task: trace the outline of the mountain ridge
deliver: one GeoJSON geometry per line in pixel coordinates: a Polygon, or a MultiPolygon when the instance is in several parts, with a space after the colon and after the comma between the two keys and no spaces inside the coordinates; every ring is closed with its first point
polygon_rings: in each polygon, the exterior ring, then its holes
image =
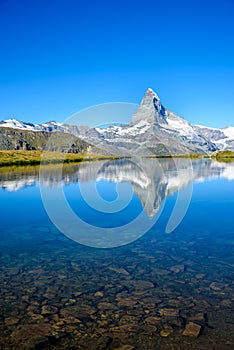
{"type": "Polygon", "coordinates": [[[10,128],[18,130],[27,130],[33,132],[45,132],[52,133],[57,132],[70,134],[100,149],[113,155],[135,156],[136,155],[161,155],[181,153],[211,153],[218,150],[234,150],[234,127],[230,126],[222,129],[214,128],[198,125],[192,125],[185,119],[164,107],[157,93],[153,89],[148,88],[137,110],[133,115],[130,123],[126,125],[114,125],[103,128],[93,128],[86,126],[79,126],[60,123],[55,121],[51,121],[41,124],[35,124],[27,122],[22,122],[15,119],[8,119],[0,122],[0,130],[10,128]]]}
{"type": "Polygon", "coordinates": [[[24,150],[28,151],[33,150],[44,150],[53,152],[74,153],[92,153],[94,154],[101,152],[96,148],[72,134],[67,134],[56,131],[52,133],[47,131],[37,131],[16,129],[7,127],[8,128],[0,128],[0,150],[24,150]]]}

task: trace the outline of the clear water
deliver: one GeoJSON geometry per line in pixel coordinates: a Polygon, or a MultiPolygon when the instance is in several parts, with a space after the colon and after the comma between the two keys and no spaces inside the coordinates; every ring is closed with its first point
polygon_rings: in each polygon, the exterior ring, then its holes
{"type": "Polygon", "coordinates": [[[0,169],[0,210],[1,214],[0,227],[0,348],[5,349],[213,349],[234,349],[234,319],[233,315],[234,289],[233,275],[234,269],[233,245],[234,241],[234,163],[219,163],[208,160],[196,160],[135,159],[89,163],[62,167],[54,166],[41,169],[32,167],[0,169]]]}

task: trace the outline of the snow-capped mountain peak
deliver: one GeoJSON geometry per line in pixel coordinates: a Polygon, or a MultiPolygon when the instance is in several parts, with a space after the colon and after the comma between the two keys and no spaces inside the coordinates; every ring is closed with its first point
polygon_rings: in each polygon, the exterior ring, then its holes
{"type": "Polygon", "coordinates": [[[41,124],[35,124],[19,121],[15,119],[8,119],[0,122],[0,127],[12,128],[25,130],[53,132],[56,131],[73,134],[87,142],[98,147],[111,154],[134,155],[148,155],[155,154],[159,155],[181,153],[208,153],[222,149],[234,149],[234,127],[228,127],[221,129],[212,128],[198,125],[191,125],[188,121],[164,107],[157,93],[153,89],[148,88],[136,112],[132,117],[130,124],[126,125],[116,125],[99,128],[94,128],[64,124],[52,121],[41,124]]]}
{"type": "Polygon", "coordinates": [[[140,104],[138,109],[132,118],[131,124],[136,124],[140,121],[144,120],[152,124],[155,123],[161,124],[165,124],[166,122],[165,118],[167,114],[166,110],[161,103],[161,101],[157,93],[150,88],[148,88],[140,104]]]}
{"type": "Polygon", "coordinates": [[[41,124],[35,124],[28,122],[23,122],[13,118],[9,119],[5,119],[7,120],[0,121],[0,127],[10,128],[17,129],[32,131],[46,131],[50,132],[56,130],[64,131],[63,128],[64,130],[63,124],[55,121],[51,121],[41,124]]]}
{"type": "Polygon", "coordinates": [[[12,118],[0,122],[0,126],[3,127],[13,128],[18,129],[30,130],[34,130],[34,124],[30,123],[22,122],[17,120],[13,118],[12,118]]]}
{"type": "Polygon", "coordinates": [[[149,95],[155,97],[156,99],[160,101],[160,99],[158,95],[152,88],[148,88],[146,91],[146,96],[149,95]]]}

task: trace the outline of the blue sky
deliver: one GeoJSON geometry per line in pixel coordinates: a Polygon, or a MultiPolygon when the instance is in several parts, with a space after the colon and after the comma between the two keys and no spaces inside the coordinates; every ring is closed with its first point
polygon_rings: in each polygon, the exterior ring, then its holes
{"type": "Polygon", "coordinates": [[[13,117],[21,120],[35,122],[44,122],[50,120],[62,121],[81,109],[104,102],[126,102],[139,103],[148,87],[152,87],[159,95],[164,105],[193,123],[206,124],[210,126],[221,127],[234,124],[234,0],[200,0],[192,1],[178,0],[148,1],[112,0],[83,1],[79,0],[0,0],[0,120],[13,117]]]}

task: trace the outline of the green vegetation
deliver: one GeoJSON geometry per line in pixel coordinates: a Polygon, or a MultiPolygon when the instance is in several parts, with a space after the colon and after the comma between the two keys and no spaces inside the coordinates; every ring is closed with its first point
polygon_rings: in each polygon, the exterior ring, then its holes
{"type": "MultiPolygon", "coordinates": [[[[0,167],[7,166],[17,166],[49,164],[58,164],[62,163],[66,164],[71,163],[77,163],[85,161],[105,160],[112,159],[117,159],[121,157],[108,156],[97,154],[67,153],[61,152],[57,152],[34,150],[0,150],[0,167]]],[[[146,156],[146,158],[182,158],[193,159],[208,158],[215,159],[222,162],[234,162],[234,151],[227,151],[219,151],[214,153],[210,155],[194,154],[185,154],[163,155],[146,156]]]]}
{"type": "Polygon", "coordinates": [[[219,151],[215,153],[215,157],[218,158],[234,158],[234,151],[229,150],[225,150],[223,151],[219,151]]]}
{"type": "Polygon", "coordinates": [[[76,163],[84,161],[96,160],[111,159],[116,159],[116,157],[106,156],[100,155],[84,154],[64,153],[60,152],[36,151],[9,150],[8,150],[3,150],[5,151],[0,151],[0,166],[24,165],[33,165],[48,164],[71,163],[76,163]]]}
{"type": "Polygon", "coordinates": [[[234,151],[226,150],[222,151],[215,152],[212,156],[213,159],[214,157],[217,161],[224,162],[234,162],[234,151]]]}
{"type": "Polygon", "coordinates": [[[221,162],[234,162],[234,151],[226,150],[222,151],[218,151],[211,154],[181,154],[163,155],[159,155],[147,156],[147,158],[177,158],[196,159],[207,158],[214,159],[221,162]]]}
{"type": "Polygon", "coordinates": [[[209,156],[201,154],[170,154],[166,155],[158,155],[146,156],[146,158],[181,158],[192,159],[205,158],[209,157],[209,156]]]}

